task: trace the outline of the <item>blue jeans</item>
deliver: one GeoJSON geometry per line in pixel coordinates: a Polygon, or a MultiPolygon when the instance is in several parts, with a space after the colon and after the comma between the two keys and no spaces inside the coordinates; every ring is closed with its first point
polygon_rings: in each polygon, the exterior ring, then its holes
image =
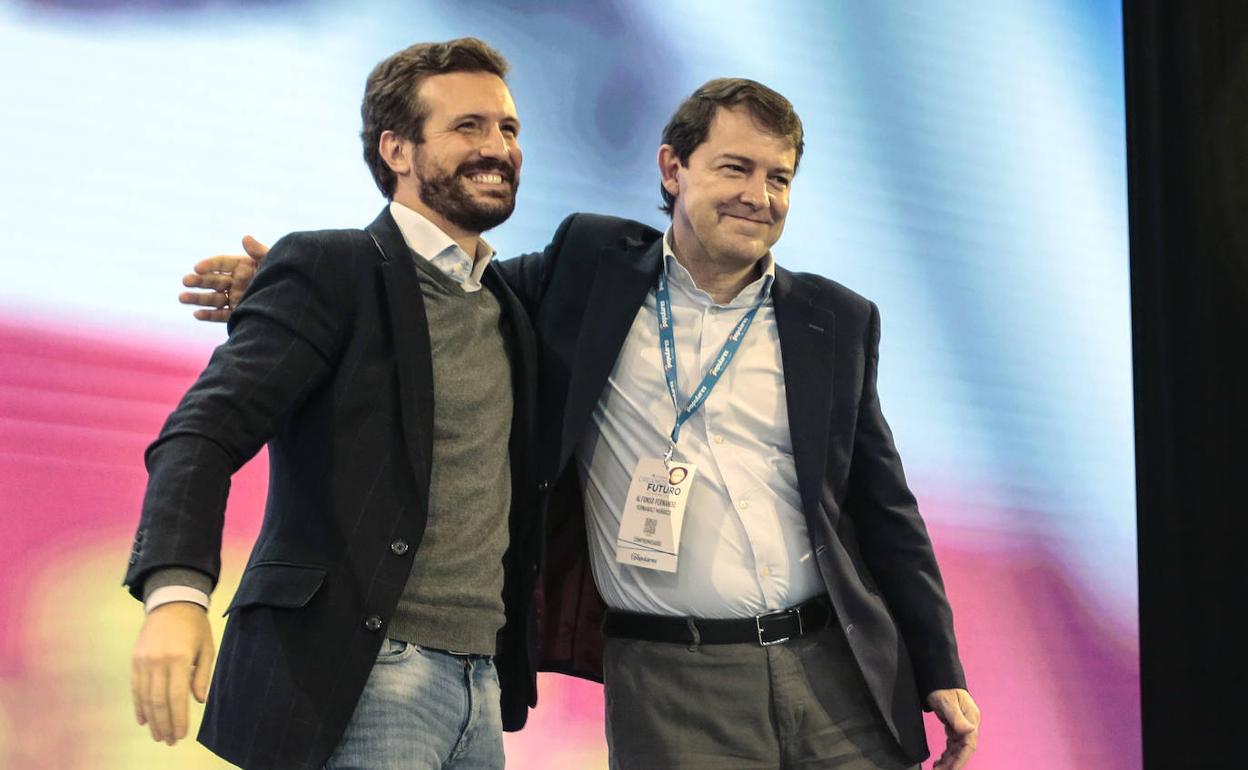
{"type": "Polygon", "coordinates": [[[457,655],[387,638],[341,741],[325,765],[325,770],[500,770],[504,765],[499,684],[492,658],[476,655],[457,655]]]}

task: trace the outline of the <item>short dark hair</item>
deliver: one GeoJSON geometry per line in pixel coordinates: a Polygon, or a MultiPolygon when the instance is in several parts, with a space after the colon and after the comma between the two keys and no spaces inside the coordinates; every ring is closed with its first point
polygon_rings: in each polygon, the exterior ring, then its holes
{"type": "Polygon", "coordinates": [[[378,187],[391,200],[398,179],[380,155],[379,142],[382,132],[389,130],[417,144],[424,141],[424,123],[428,115],[428,107],[418,97],[419,86],[428,76],[456,72],[485,72],[504,78],[510,66],[500,53],[479,39],[469,37],[436,43],[419,43],[397,52],[376,65],[368,77],[363,101],[361,106],[363,154],[378,187]]]}
{"type": "MultiPolygon", "coordinates": [[[[796,151],[795,169],[800,162],[804,147],[804,135],[801,121],[789,100],[774,90],[753,80],[742,78],[718,78],[707,82],[681,103],[664,129],[661,142],[671,146],[682,165],[687,166],[689,158],[698,146],[706,141],[713,118],[719,109],[745,106],[759,127],[777,136],[791,141],[796,151]]],[[[661,209],[671,217],[675,197],[660,185],[664,203],[661,209]]]]}

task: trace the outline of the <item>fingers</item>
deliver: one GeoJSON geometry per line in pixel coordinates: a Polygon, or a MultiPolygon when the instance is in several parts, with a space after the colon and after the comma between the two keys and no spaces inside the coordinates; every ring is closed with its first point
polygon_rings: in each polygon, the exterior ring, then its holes
{"type": "Polygon", "coordinates": [[[169,686],[169,707],[172,725],[172,731],[169,741],[170,745],[186,736],[188,727],[188,694],[192,672],[192,667],[190,661],[177,661],[170,667],[169,686]]]}
{"type": "Polygon", "coordinates": [[[197,605],[184,602],[174,602],[156,608],[147,614],[132,656],[131,687],[135,705],[136,722],[147,725],[153,740],[173,745],[189,731],[188,690],[197,689],[197,699],[206,694],[206,685],[192,681],[192,667],[196,665],[211,669],[213,650],[210,628],[205,611],[197,605]]]}
{"type": "Polygon", "coordinates": [[[977,730],[980,717],[978,709],[968,693],[956,690],[936,691],[931,695],[930,702],[934,712],[946,728],[946,732],[949,737],[970,735],[977,730]]]}
{"type": "Polygon", "coordinates": [[[178,298],[182,304],[205,306],[219,309],[228,305],[230,301],[229,295],[223,292],[181,292],[178,298]]]}
{"type": "Polygon", "coordinates": [[[136,721],[141,726],[147,725],[148,721],[144,704],[146,700],[147,683],[146,678],[146,670],[139,665],[138,660],[133,659],[131,669],[131,692],[136,721]]]}
{"type": "Polygon", "coordinates": [[[966,766],[975,750],[974,742],[950,741],[939,759],[933,766],[932,770],[959,770],[966,766]]]}
{"type": "Polygon", "coordinates": [[[197,320],[223,323],[229,320],[232,313],[232,308],[224,308],[213,310],[198,310],[194,311],[193,315],[197,320]]]}
{"type": "Polygon", "coordinates": [[[234,272],[240,264],[254,265],[252,256],[246,255],[216,255],[200,261],[193,266],[194,273],[200,275],[206,275],[214,273],[223,273],[228,274],[234,272]]]}
{"type": "Polygon", "coordinates": [[[207,290],[198,292],[182,292],[178,298],[182,304],[199,306],[208,309],[195,311],[194,317],[201,321],[224,322],[230,317],[232,307],[243,297],[255,275],[258,264],[267,254],[267,247],[249,236],[243,239],[248,255],[219,255],[203,260],[193,266],[194,272],[183,277],[184,286],[207,290]]]}
{"type": "Polygon", "coordinates": [[[245,251],[258,265],[268,253],[268,247],[249,235],[246,235],[242,240],[242,245],[245,251]]]}
{"type": "Polygon", "coordinates": [[[232,287],[234,273],[213,272],[204,274],[194,273],[184,275],[182,282],[185,287],[209,289],[215,291],[223,291],[232,287]]]}
{"type": "Polygon", "coordinates": [[[182,292],[178,298],[183,305],[196,305],[207,309],[196,310],[193,314],[195,318],[202,321],[223,322],[227,321],[232,312],[230,295],[224,292],[182,292]]]}
{"type": "Polygon", "coordinates": [[[146,705],[149,721],[149,729],[154,740],[173,745],[173,723],[170,705],[170,668],[166,665],[151,670],[149,678],[146,705]]]}
{"type": "Polygon", "coordinates": [[[935,691],[929,695],[929,704],[944,726],[946,734],[946,745],[945,750],[933,766],[933,770],[959,770],[965,766],[976,749],[981,716],[978,708],[969,693],[961,689],[935,691]]]}
{"type": "Polygon", "coordinates": [[[215,660],[215,649],[212,641],[209,637],[201,648],[197,657],[192,684],[192,691],[197,701],[201,703],[205,703],[215,660]]]}
{"type": "Polygon", "coordinates": [[[942,713],[941,719],[945,724],[949,735],[966,736],[972,734],[976,730],[976,726],[964,713],[958,704],[950,704],[947,710],[942,713]]]}

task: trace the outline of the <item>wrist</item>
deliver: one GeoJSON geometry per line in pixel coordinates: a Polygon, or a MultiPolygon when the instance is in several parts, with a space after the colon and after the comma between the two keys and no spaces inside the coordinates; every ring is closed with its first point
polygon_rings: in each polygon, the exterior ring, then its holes
{"type": "Polygon", "coordinates": [[[169,585],[154,589],[146,597],[144,603],[145,613],[150,613],[158,607],[175,602],[186,602],[194,604],[206,611],[210,608],[210,598],[205,592],[189,586],[169,585]]]}

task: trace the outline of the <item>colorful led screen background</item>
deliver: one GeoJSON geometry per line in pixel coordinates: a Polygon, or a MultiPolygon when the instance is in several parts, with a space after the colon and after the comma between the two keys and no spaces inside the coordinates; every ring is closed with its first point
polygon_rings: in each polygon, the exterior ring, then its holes
{"type": "MultiPolygon", "coordinates": [[[[879,302],[883,319],[881,396],[944,567],[972,691],[986,714],[977,768],[1134,768],[1140,765],[1121,9],[1113,1],[953,2],[375,2],[28,2],[0,4],[0,256],[0,766],[73,768],[220,767],[220,762],[192,742],[172,750],[154,745],[132,721],[128,700],[128,653],[141,613],[119,586],[145,480],[141,453],[225,329],[195,322],[175,300],[181,274],[199,257],[234,251],[245,232],[270,242],[289,230],[365,225],[383,205],[359,156],[358,107],[364,76],[377,59],[412,42],[475,34],[510,57],[527,161],[517,213],[490,237],[502,255],[540,248],[570,210],[615,213],[662,225],[654,157],[661,127],[681,97],[712,76],[743,74],[789,95],[806,122],[807,146],[778,260],[787,267],[826,274],[879,302]]],[[[606,768],[599,688],[553,675],[541,681],[541,705],[526,731],[508,738],[510,767],[606,768]]],[[[229,507],[225,575],[215,603],[224,607],[258,525],[266,482],[263,455],[237,477],[229,507]]]]}

